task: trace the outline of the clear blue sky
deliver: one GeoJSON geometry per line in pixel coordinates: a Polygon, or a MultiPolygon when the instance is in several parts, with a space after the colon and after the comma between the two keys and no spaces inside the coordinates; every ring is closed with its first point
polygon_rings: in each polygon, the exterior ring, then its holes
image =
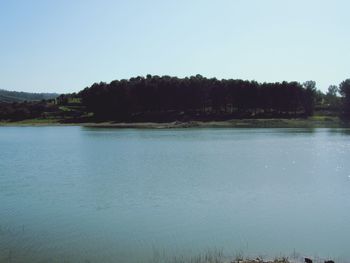
{"type": "Polygon", "coordinates": [[[5,89],[38,92],[71,92],[78,91],[94,82],[105,81],[149,74],[185,76],[201,74],[207,77],[253,79],[261,82],[268,81],[296,80],[302,82],[310,79],[316,81],[318,88],[325,91],[330,84],[338,84],[343,80],[350,77],[350,1],[346,0],[158,0],[93,1],[87,0],[59,0],[55,1],[41,0],[0,0],[0,88],[5,89]]]}

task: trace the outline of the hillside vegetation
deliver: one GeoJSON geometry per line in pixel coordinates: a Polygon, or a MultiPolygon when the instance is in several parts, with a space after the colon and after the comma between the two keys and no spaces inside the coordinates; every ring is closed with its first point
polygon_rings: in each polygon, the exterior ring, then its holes
{"type": "Polygon", "coordinates": [[[5,102],[9,103],[14,102],[33,101],[47,100],[56,98],[60,95],[59,94],[53,93],[35,93],[23,92],[11,91],[0,89],[0,102],[5,102]]]}
{"type": "MultiPolygon", "coordinates": [[[[328,92],[324,93],[317,89],[315,81],[308,81],[303,83],[295,82],[288,82],[262,83],[237,79],[226,79],[206,78],[200,75],[182,78],[167,76],[154,76],[148,75],[144,77],[138,77],[127,80],[116,80],[109,83],[102,82],[93,84],[77,93],[60,95],[54,94],[38,94],[19,92],[10,92],[2,91],[3,100],[0,99],[0,118],[3,122],[20,121],[31,119],[45,119],[62,123],[99,123],[103,122],[126,123],[145,123],[149,122],[160,123],[220,122],[229,120],[256,119],[272,120],[285,119],[308,119],[314,122],[330,123],[326,126],[334,126],[334,120],[348,120],[350,116],[350,79],[345,80],[337,86],[333,85],[329,87],[328,92]],[[328,117],[326,118],[317,119],[319,115],[328,117]],[[316,119],[310,119],[311,115],[317,117],[316,119]]],[[[285,126],[274,121],[272,125],[285,126]]]]}

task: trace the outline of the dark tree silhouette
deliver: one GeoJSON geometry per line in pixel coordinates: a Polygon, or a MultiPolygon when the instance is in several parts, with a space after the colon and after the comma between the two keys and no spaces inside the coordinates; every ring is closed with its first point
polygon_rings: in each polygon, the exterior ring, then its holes
{"type": "Polygon", "coordinates": [[[350,117],[350,79],[343,81],[338,88],[330,85],[327,95],[316,89],[316,82],[308,81],[302,84],[298,82],[287,82],[263,83],[238,79],[225,79],[207,78],[200,75],[182,78],[167,76],[155,76],[149,75],[145,77],[136,77],[129,79],[115,80],[110,83],[100,82],[84,89],[78,93],[64,94],[54,99],[40,102],[24,102],[14,103],[4,102],[0,103],[0,119],[15,120],[30,118],[40,118],[48,116],[66,121],[82,122],[89,121],[147,122],[193,121],[199,120],[206,121],[224,120],[238,118],[285,118],[306,117],[312,115],[315,109],[323,114],[330,115],[341,113],[345,116],[350,117]],[[337,96],[338,92],[342,97],[337,96]]]}
{"type": "Polygon", "coordinates": [[[255,81],[233,80],[219,80],[215,78],[209,79],[200,75],[192,76],[188,78],[181,78],[166,76],[154,76],[149,75],[145,77],[138,77],[127,80],[116,80],[108,84],[103,82],[94,84],[90,87],[86,88],[78,94],[88,111],[93,112],[96,118],[102,120],[131,121],[163,121],[186,120],[210,120],[230,118],[253,118],[307,116],[313,114],[316,92],[315,82],[311,81],[304,83],[304,86],[297,82],[267,83],[262,84],[255,81]]]}
{"type": "Polygon", "coordinates": [[[341,83],[340,83],[339,87],[339,91],[343,98],[343,111],[346,117],[350,117],[350,79],[346,79],[346,80],[341,83]]]}
{"type": "Polygon", "coordinates": [[[316,82],[314,81],[307,81],[303,83],[303,85],[305,89],[305,93],[304,100],[305,98],[304,105],[306,115],[312,115],[314,110],[315,105],[316,91],[316,82]]]}

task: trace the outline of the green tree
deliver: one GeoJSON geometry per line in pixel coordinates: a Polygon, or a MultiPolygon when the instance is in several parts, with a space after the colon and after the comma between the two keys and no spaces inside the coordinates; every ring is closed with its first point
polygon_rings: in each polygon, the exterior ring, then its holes
{"type": "Polygon", "coordinates": [[[340,102],[340,98],[338,96],[339,90],[338,86],[334,85],[330,85],[327,92],[325,97],[326,103],[332,111],[333,110],[338,110],[340,102]]]}
{"type": "Polygon", "coordinates": [[[328,88],[327,94],[326,94],[327,96],[336,97],[339,91],[338,86],[334,85],[330,85],[328,88]]]}

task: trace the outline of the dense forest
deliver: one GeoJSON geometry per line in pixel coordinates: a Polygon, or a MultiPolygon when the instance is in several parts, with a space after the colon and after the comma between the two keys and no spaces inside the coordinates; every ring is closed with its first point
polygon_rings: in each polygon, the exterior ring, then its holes
{"type": "Polygon", "coordinates": [[[306,81],[305,83],[293,82],[260,83],[253,81],[234,79],[226,79],[206,78],[200,75],[183,78],[164,76],[154,76],[148,75],[144,77],[138,77],[127,80],[115,80],[108,84],[104,82],[96,83],[84,89],[78,93],[65,94],[53,99],[31,102],[0,103],[0,120],[16,120],[34,118],[59,118],[66,122],[103,121],[130,122],[160,122],[200,120],[205,121],[244,118],[297,118],[311,116],[315,111],[320,112],[324,115],[338,115],[344,118],[350,116],[350,79],[343,81],[339,86],[331,85],[326,94],[317,89],[315,81],[306,81]]]}
{"type": "Polygon", "coordinates": [[[337,86],[331,86],[326,95],[316,89],[316,82],[308,81],[302,84],[295,82],[269,83],[259,83],[255,81],[236,80],[232,79],[225,80],[209,79],[198,75],[187,78],[181,78],[165,76],[161,77],[148,75],[146,77],[138,77],[127,80],[116,80],[108,84],[103,82],[95,84],[81,91],[78,95],[89,112],[93,112],[95,117],[99,119],[122,121],[160,121],[189,120],[213,120],[235,118],[277,118],[306,117],[312,115],[316,106],[322,107],[322,105],[330,111],[340,111],[340,102],[337,86]]]}

